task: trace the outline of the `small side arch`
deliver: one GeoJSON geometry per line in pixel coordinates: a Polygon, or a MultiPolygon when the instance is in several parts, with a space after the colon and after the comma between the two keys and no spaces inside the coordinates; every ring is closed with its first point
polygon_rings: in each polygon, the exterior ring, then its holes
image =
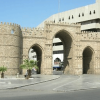
{"type": "Polygon", "coordinates": [[[86,47],[85,47],[82,54],[83,58],[83,74],[93,74],[94,72],[94,51],[92,47],[88,46],[86,47]]]}
{"type": "Polygon", "coordinates": [[[29,57],[29,59],[33,59],[39,61],[38,62],[37,66],[39,67],[39,71],[38,69],[37,74],[41,74],[41,69],[43,56],[43,49],[40,45],[36,43],[37,44],[34,44],[30,47],[28,51],[29,57]],[[31,53],[31,51],[32,51],[32,52],[31,53]],[[36,59],[34,59],[34,58],[35,58],[36,59]]]}
{"type": "Polygon", "coordinates": [[[84,51],[87,47],[88,48],[93,52],[93,55],[95,53],[93,48],[90,46],[85,46],[82,53],[82,55],[84,51]]]}

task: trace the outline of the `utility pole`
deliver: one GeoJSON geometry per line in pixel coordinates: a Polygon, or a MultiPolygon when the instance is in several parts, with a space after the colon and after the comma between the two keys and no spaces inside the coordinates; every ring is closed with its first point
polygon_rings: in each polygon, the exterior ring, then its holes
{"type": "Polygon", "coordinates": [[[58,14],[60,11],[60,0],[58,0],[58,14]]]}
{"type": "Polygon", "coordinates": [[[59,16],[60,10],[60,0],[58,0],[58,21],[59,23],[59,18],[60,14],[59,16]]]}

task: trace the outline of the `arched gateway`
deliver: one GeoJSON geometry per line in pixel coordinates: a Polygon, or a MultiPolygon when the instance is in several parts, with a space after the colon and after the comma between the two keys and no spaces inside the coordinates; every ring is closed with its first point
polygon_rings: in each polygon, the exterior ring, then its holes
{"type": "Polygon", "coordinates": [[[20,26],[12,24],[5,24],[1,23],[0,25],[1,31],[0,29],[1,40],[0,59],[0,66],[5,65],[3,66],[7,66],[8,71],[5,73],[10,74],[15,74],[19,72],[20,73],[21,72],[20,68],[20,64],[24,62],[22,61],[25,59],[29,59],[29,55],[30,49],[34,50],[38,61],[39,61],[38,65],[40,70],[38,73],[43,74],[52,74],[53,72],[53,62],[52,64],[53,59],[52,54],[53,56],[53,40],[56,36],[58,38],[62,41],[63,47],[63,70],[64,74],[71,74],[75,75],[84,74],[100,74],[100,32],[88,32],[82,31],[81,33],[81,25],[79,24],[73,24],[61,23],[45,22],[44,24],[44,28],[20,28],[20,26]],[[12,31],[13,29],[13,33],[12,35],[12,31]],[[7,37],[8,35],[9,37],[9,38],[7,37]],[[9,53],[8,51],[9,49],[9,53]]]}
{"type": "Polygon", "coordinates": [[[37,44],[35,44],[32,46],[31,46],[30,50],[31,48],[30,54],[29,52],[30,58],[28,59],[32,60],[37,60],[38,61],[37,64],[38,68],[39,66],[39,70],[37,70],[37,74],[41,74],[41,70],[42,60],[42,48],[37,44]],[[35,54],[34,55],[34,53],[35,53],[35,54]],[[34,59],[32,59],[32,58],[33,58],[34,59]]]}
{"type": "Polygon", "coordinates": [[[45,26],[44,29],[22,29],[23,37],[23,59],[24,59],[28,57],[28,51],[30,47],[37,51],[37,55],[40,55],[37,57],[40,63],[39,62],[40,72],[38,73],[45,74],[52,74],[53,72],[53,67],[52,69],[53,63],[52,64],[53,57],[52,59],[53,51],[52,52],[53,44],[53,40],[56,36],[58,38],[62,41],[63,47],[63,52],[64,66],[63,70],[64,74],[75,74],[73,75],[85,74],[89,73],[94,74],[99,74],[100,72],[100,71],[99,67],[97,68],[96,68],[100,63],[99,59],[98,57],[95,61],[95,55],[98,55],[99,52],[97,52],[93,53],[93,50],[91,50],[90,46],[94,49],[98,51],[100,48],[97,48],[97,42],[91,42],[94,41],[93,39],[99,34],[95,33],[93,33],[94,35],[94,38],[93,37],[91,39],[90,34],[93,34],[92,33],[86,32],[81,32],[80,25],[78,24],[71,24],[61,23],[45,22],[45,26]],[[87,45],[88,43],[88,47],[84,49],[87,45]],[[34,45],[37,44],[39,45],[34,45]],[[96,36],[95,35],[96,34],[96,36]]]}
{"type": "Polygon", "coordinates": [[[58,38],[62,41],[63,45],[63,49],[64,47],[63,52],[63,73],[66,74],[72,74],[73,72],[72,68],[73,70],[72,66],[73,68],[73,60],[72,62],[73,54],[73,40],[71,35],[67,30],[63,29],[59,30],[54,36],[54,37],[58,38]]]}

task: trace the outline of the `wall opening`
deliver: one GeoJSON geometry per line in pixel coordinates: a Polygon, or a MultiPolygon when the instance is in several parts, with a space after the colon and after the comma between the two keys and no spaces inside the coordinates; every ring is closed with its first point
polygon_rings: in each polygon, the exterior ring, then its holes
{"type": "Polygon", "coordinates": [[[56,68],[58,67],[62,67],[57,69],[59,70],[58,71],[60,70],[61,71],[65,74],[72,74],[73,72],[72,70],[71,72],[73,63],[72,58],[73,53],[72,50],[73,52],[72,45],[72,39],[68,32],[64,30],[62,30],[58,32],[55,36],[54,40],[53,41],[53,68],[54,70],[56,68]],[[58,62],[54,62],[54,60],[57,58],[61,60],[58,64],[58,62]],[[56,64],[55,67],[55,68],[54,68],[54,63],[57,64],[57,67],[56,67],[56,64]]]}
{"type": "Polygon", "coordinates": [[[85,48],[85,50],[83,52],[83,74],[93,74],[94,70],[93,71],[94,66],[93,59],[93,52],[90,47],[89,47],[85,48]]]}
{"type": "Polygon", "coordinates": [[[41,48],[37,45],[35,45],[31,47],[29,51],[29,59],[32,60],[38,61],[37,66],[39,67],[39,71],[38,69],[37,74],[41,74],[41,69],[42,57],[42,52],[41,48]]]}

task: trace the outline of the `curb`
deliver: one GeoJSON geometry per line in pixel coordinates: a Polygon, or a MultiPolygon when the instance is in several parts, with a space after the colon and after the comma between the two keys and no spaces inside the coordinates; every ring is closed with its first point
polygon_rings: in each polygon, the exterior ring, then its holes
{"type": "Polygon", "coordinates": [[[22,85],[13,87],[8,87],[4,89],[0,89],[1,90],[12,89],[16,89],[22,87],[33,85],[46,82],[58,79],[59,78],[61,77],[59,76],[56,78],[54,78],[47,80],[42,81],[29,84],[22,85]]]}

